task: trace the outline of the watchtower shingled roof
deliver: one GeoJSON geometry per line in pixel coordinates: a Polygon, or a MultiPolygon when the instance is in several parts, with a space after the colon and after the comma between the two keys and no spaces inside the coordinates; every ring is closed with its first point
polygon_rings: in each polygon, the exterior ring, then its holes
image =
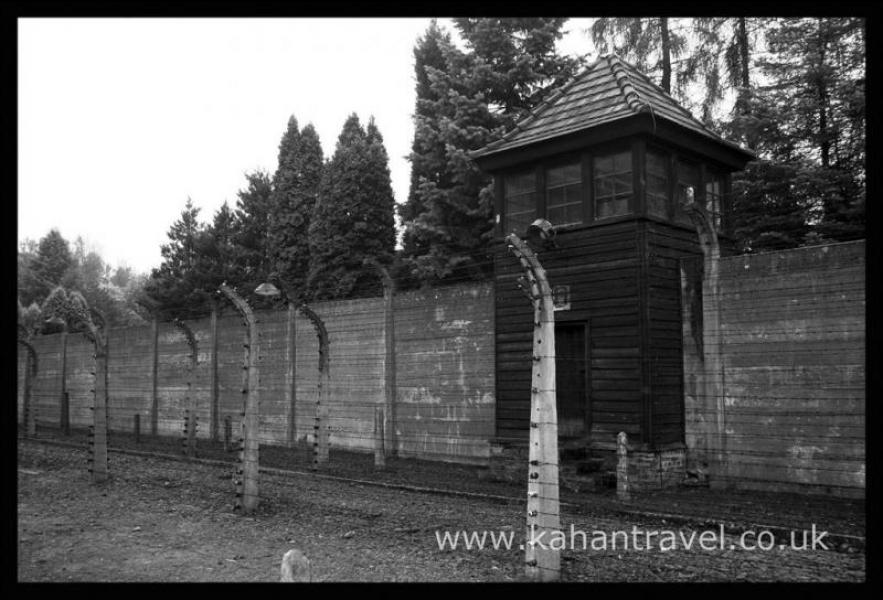
{"type": "Polygon", "coordinates": [[[500,139],[470,153],[473,158],[491,155],[584,130],[643,113],[649,113],[653,119],[664,119],[730,147],[746,150],[712,132],[680,105],[667,93],[632,65],[613,55],[605,55],[589,66],[542,102],[500,139]]]}

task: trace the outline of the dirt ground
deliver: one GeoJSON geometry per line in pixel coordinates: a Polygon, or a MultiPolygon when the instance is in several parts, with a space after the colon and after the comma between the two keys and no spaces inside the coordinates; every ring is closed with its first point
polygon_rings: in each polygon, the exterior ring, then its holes
{"type": "MultiPolygon", "coordinates": [[[[111,480],[100,486],[90,483],[85,450],[18,441],[18,581],[114,581],[118,582],[235,581],[278,581],[281,556],[290,548],[298,547],[310,558],[314,581],[523,581],[523,569],[523,503],[442,495],[346,483],[307,475],[261,475],[261,505],[255,514],[243,517],[232,510],[231,468],[110,453],[111,480]],[[439,549],[436,531],[515,531],[512,549],[439,549]]],[[[565,581],[865,581],[865,556],[862,551],[798,550],[776,547],[769,551],[729,548],[736,539],[728,535],[723,549],[651,549],[563,550],[561,579],[565,581]]],[[[663,519],[636,519],[601,510],[596,513],[565,508],[561,516],[563,530],[599,531],[672,530],[687,539],[696,528],[674,526],[663,519]]]]}

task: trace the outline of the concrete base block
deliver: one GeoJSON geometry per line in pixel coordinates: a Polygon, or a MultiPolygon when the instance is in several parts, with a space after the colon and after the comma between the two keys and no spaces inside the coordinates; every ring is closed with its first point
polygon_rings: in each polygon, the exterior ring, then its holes
{"type": "Polygon", "coordinates": [[[628,453],[629,466],[628,471],[630,490],[637,491],[655,490],[679,486],[686,478],[686,453],[684,448],[652,451],[642,450],[633,450],[628,453]]]}

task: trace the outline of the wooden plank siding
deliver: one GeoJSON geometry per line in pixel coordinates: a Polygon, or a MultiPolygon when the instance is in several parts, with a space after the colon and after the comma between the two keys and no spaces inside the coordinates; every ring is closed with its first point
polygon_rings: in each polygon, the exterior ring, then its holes
{"type": "Polygon", "coordinates": [[[643,223],[647,233],[648,342],[649,373],[652,408],[652,442],[658,447],[684,443],[683,345],[680,272],[679,259],[683,257],[702,257],[696,231],[681,226],[646,219],[643,223]]]}
{"type": "MultiPolygon", "coordinates": [[[[570,310],[556,311],[556,322],[587,323],[591,445],[598,449],[613,449],[617,433],[624,430],[638,446],[658,448],[684,443],[682,342],[679,258],[702,255],[695,230],[646,218],[634,218],[559,232],[553,249],[540,250],[539,256],[552,285],[570,285],[570,310]]],[[[529,422],[532,316],[531,304],[516,284],[521,272],[518,262],[501,243],[495,251],[496,295],[496,382],[497,396],[496,437],[502,441],[526,440],[529,422]]]]}
{"type": "MultiPolygon", "coordinates": [[[[614,440],[618,432],[624,430],[632,437],[641,435],[640,421],[641,405],[640,322],[638,292],[641,274],[637,235],[639,223],[633,219],[560,233],[556,240],[556,249],[539,251],[539,257],[548,274],[550,285],[570,285],[571,309],[556,312],[556,322],[586,323],[588,336],[589,395],[592,400],[591,438],[614,440]]],[[[497,438],[503,440],[526,440],[529,422],[532,324],[532,305],[516,284],[522,270],[517,261],[501,244],[495,251],[496,295],[496,338],[497,438]]]]}

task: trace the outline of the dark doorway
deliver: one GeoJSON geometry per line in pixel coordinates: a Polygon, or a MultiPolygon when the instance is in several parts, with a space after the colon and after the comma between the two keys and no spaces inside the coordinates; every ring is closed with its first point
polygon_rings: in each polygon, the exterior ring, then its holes
{"type": "Polygon", "coordinates": [[[557,412],[558,419],[559,439],[583,439],[589,432],[589,406],[587,390],[586,327],[584,323],[555,323],[556,374],[557,412]]]}

